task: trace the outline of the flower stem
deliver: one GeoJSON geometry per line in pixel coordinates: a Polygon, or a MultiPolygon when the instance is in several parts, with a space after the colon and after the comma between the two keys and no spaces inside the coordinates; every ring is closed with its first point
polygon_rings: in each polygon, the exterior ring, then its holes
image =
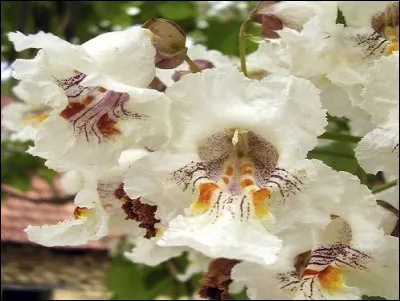
{"type": "Polygon", "coordinates": [[[372,193],[375,194],[381,192],[394,186],[397,185],[398,179],[396,179],[387,183],[383,184],[371,189],[372,193]]]}
{"type": "Polygon", "coordinates": [[[246,77],[248,76],[246,62],[246,43],[247,39],[246,30],[248,22],[249,22],[252,15],[250,13],[249,15],[243,22],[240,28],[239,35],[239,52],[240,56],[241,70],[246,77]]]}
{"type": "Polygon", "coordinates": [[[185,58],[185,60],[188,64],[189,65],[192,72],[194,73],[201,72],[201,70],[190,58],[186,53],[185,58]]]}
{"type": "Polygon", "coordinates": [[[319,136],[318,138],[323,139],[339,141],[344,141],[356,143],[360,141],[362,138],[357,136],[353,136],[348,134],[339,133],[325,132],[325,133],[319,136]]]}

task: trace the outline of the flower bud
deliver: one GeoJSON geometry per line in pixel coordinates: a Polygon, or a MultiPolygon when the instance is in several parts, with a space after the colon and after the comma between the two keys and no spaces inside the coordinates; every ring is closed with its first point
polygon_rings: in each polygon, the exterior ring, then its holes
{"type": "Polygon", "coordinates": [[[187,48],[185,47],[186,37],[183,29],[174,22],[164,19],[153,19],[147,22],[141,27],[149,29],[152,33],[152,39],[153,45],[156,49],[156,67],[162,69],[172,69],[177,67],[183,62],[187,52],[187,48]]]}
{"type": "Polygon", "coordinates": [[[300,1],[296,2],[292,1],[262,1],[256,8],[253,13],[255,20],[262,25],[261,32],[265,38],[280,38],[276,31],[287,27],[298,31],[302,30],[303,26],[309,19],[315,15],[315,10],[317,4],[305,1],[300,1]]]}

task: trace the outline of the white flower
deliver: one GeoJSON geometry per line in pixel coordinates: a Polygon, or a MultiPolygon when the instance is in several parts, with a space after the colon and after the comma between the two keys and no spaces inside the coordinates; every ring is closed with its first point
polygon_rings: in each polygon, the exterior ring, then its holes
{"type": "Polygon", "coordinates": [[[367,79],[364,84],[362,107],[371,114],[373,120],[377,127],[365,135],[355,150],[356,156],[361,165],[366,172],[375,174],[379,171],[383,171],[388,175],[399,175],[399,168],[398,164],[399,152],[399,77],[399,56],[398,51],[391,56],[382,58],[375,62],[374,66],[370,68],[367,79]]]}
{"type": "Polygon", "coordinates": [[[14,102],[7,105],[2,109],[2,126],[11,131],[10,139],[12,140],[25,141],[34,140],[36,136],[40,123],[47,119],[49,115],[50,108],[39,101],[40,98],[33,94],[26,93],[21,83],[13,88],[13,92],[21,102],[14,102]]]}
{"type": "MultiPolygon", "coordinates": [[[[339,117],[345,117],[349,118],[349,124],[352,134],[357,135],[364,135],[372,129],[373,125],[370,120],[371,118],[370,114],[356,105],[360,102],[361,85],[349,87],[332,83],[325,75],[312,75],[309,79],[317,88],[321,90],[320,99],[323,106],[331,115],[339,117]]],[[[259,74],[263,77],[269,74],[278,73],[291,73],[291,60],[289,51],[285,44],[282,40],[269,40],[260,43],[258,49],[247,57],[249,67],[248,70],[249,74],[259,74]]],[[[296,75],[303,77],[309,76],[300,72],[296,75]]]]}
{"type": "MultiPolygon", "coordinates": [[[[196,60],[202,60],[206,61],[210,63],[215,67],[230,67],[235,65],[234,61],[230,58],[224,55],[220,52],[216,50],[207,50],[207,48],[200,44],[196,44],[188,47],[188,55],[196,64],[196,60]]],[[[174,69],[157,69],[156,74],[157,76],[167,87],[172,85],[175,82],[173,78],[174,73],[181,71],[190,71],[189,66],[185,61],[181,65],[174,69]]]]}
{"type": "Polygon", "coordinates": [[[18,51],[31,47],[42,48],[33,60],[17,60],[13,65],[16,77],[22,80],[26,93],[34,92],[45,103],[54,107],[48,118],[39,125],[35,138],[35,146],[29,150],[30,153],[47,159],[46,165],[59,171],[90,168],[95,172],[101,172],[115,164],[122,150],[133,147],[142,147],[157,148],[165,142],[169,134],[169,127],[167,118],[169,107],[168,99],[156,91],[142,88],[147,87],[154,77],[155,71],[154,60],[155,50],[151,43],[150,32],[140,28],[133,28],[123,31],[103,34],[80,46],[72,45],[50,34],[39,33],[35,35],[25,36],[20,33],[8,34],[18,51]]]}
{"type": "Polygon", "coordinates": [[[145,264],[149,266],[155,266],[160,264],[170,259],[171,258],[180,256],[186,250],[181,247],[162,247],[157,245],[157,242],[161,235],[157,235],[154,237],[148,238],[140,237],[136,237],[131,240],[135,243],[135,247],[130,251],[124,253],[124,256],[130,260],[136,263],[140,263],[145,264]]]}
{"type": "MultiPolygon", "coordinates": [[[[14,75],[17,79],[35,82],[52,82],[56,91],[58,84],[54,79],[66,80],[79,73],[85,74],[84,86],[100,86],[110,90],[122,90],[124,85],[141,88],[146,88],[155,76],[155,66],[154,62],[155,50],[151,42],[151,34],[148,30],[140,28],[131,28],[126,30],[107,33],[98,36],[81,45],[73,45],[53,35],[40,32],[35,35],[26,36],[21,33],[10,33],[8,36],[17,51],[21,51],[30,48],[37,48],[42,49],[33,60],[24,60],[20,59],[13,63],[14,75]]],[[[62,89],[58,88],[60,94],[55,103],[67,102],[65,95],[62,93],[62,89]]]]}
{"type": "MultiPolygon", "coordinates": [[[[392,42],[374,31],[370,25],[366,27],[357,27],[349,26],[345,27],[341,24],[336,24],[338,5],[334,2],[324,2],[317,14],[306,23],[302,32],[298,32],[285,27],[279,34],[286,45],[290,54],[291,62],[291,70],[292,74],[305,76],[307,78],[318,75],[325,75],[336,84],[350,85],[362,83],[364,73],[371,64],[375,58],[380,57],[384,52],[390,54],[392,47],[392,42]]],[[[377,14],[380,10],[376,7],[380,5],[382,11],[385,7],[385,3],[367,2],[365,7],[361,8],[353,3],[346,3],[346,9],[353,5],[358,14],[354,18],[348,13],[346,19],[350,22],[354,19],[358,19],[363,12],[365,15],[370,16],[370,5],[375,9],[377,14]]]]}
{"type": "MultiPolygon", "coordinates": [[[[25,230],[30,240],[46,246],[79,245],[84,244],[91,240],[98,240],[110,233],[126,233],[132,235],[144,235],[144,230],[140,228],[140,225],[137,220],[126,219],[127,215],[123,207],[128,199],[123,189],[122,178],[129,164],[125,164],[109,170],[104,174],[95,176],[88,172],[74,172],[76,176],[80,177],[83,182],[83,187],[77,194],[74,201],[77,206],[72,217],[55,225],[33,226],[28,226],[25,230]]],[[[132,160],[138,157],[131,156],[132,160]]]]}
{"type": "Polygon", "coordinates": [[[297,256],[300,252],[295,248],[296,240],[287,240],[279,259],[275,264],[267,267],[244,262],[234,267],[232,273],[232,279],[247,285],[249,298],[257,300],[264,299],[335,300],[358,300],[362,295],[379,296],[391,299],[398,299],[398,238],[384,235],[380,227],[381,215],[373,203],[374,198],[369,190],[352,177],[345,173],[341,173],[342,182],[346,187],[339,203],[332,208],[336,215],[323,231],[314,231],[314,245],[308,258],[303,255],[303,262],[299,261],[297,256]]]}
{"type": "Polygon", "coordinates": [[[390,56],[381,58],[374,63],[368,71],[366,78],[363,84],[364,88],[362,92],[362,101],[359,106],[371,114],[373,122],[378,125],[390,122],[398,122],[399,118],[398,111],[399,113],[399,52],[397,51],[390,56]]]}
{"type": "Polygon", "coordinates": [[[399,123],[392,123],[377,128],[365,135],[359,143],[355,150],[356,156],[360,164],[367,173],[375,174],[379,171],[384,171],[389,175],[397,175],[398,177],[399,171],[398,161],[399,155],[399,123]]]}
{"type": "Polygon", "coordinates": [[[168,89],[165,93],[173,100],[172,117],[175,131],[168,144],[162,151],[154,152],[132,164],[124,182],[125,191],[131,198],[144,197],[157,206],[157,216],[172,221],[157,244],[164,246],[188,246],[210,257],[223,257],[240,259],[267,264],[274,262],[281,246],[279,233],[300,223],[308,227],[323,227],[330,219],[323,206],[318,203],[323,197],[327,204],[336,200],[341,189],[337,173],[318,161],[304,159],[309,150],[317,144],[317,136],[323,132],[326,121],[318,100],[318,91],[307,81],[287,75],[274,75],[259,81],[251,81],[234,68],[205,70],[199,74],[188,75],[168,89]],[[325,189],[329,189],[328,197],[325,189]]]}
{"type": "Polygon", "coordinates": [[[73,170],[65,173],[61,176],[60,181],[65,191],[71,194],[77,193],[79,191],[84,188],[84,180],[81,174],[77,171],[73,170]]]}

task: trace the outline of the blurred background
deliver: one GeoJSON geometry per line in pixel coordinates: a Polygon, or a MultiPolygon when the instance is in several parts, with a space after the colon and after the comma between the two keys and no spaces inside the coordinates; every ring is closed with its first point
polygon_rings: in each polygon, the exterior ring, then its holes
{"type": "MultiPolygon", "coordinates": [[[[75,207],[73,203],[74,195],[63,188],[59,174],[46,168],[43,160],[25,153],[31,142],[19,142],[10,140],[10,133],[2,126],[1,133],[1,267],[2,299],[8,300],[21,298],[31,300],[105,300],[109,299],[118,300],[191,299],[199,286],[200,274],[185,282],[176,281],[176,275],[183,272],[188,263],[188,258],[184,255],[153,268],[133,263],[125,259],[121,254],[129,245],[122,235],[112,234],[98,242],[92,242],[79,247],[48,248],[29,242],[23,229],[30,225],[55,224],[71,216],[75,207]]],[[[72,43],[80,44],[102,33],[140,25],[152,18],[162,17],[175,21],[187,32],[188,44],[200,42],[210,49],[216,49],[227,55],[238,56],[238,34],[241,23],[251,9],[256,5],[255,1],[81,1],[1,1],[1,108],[21,100],[11,91],[16,82],[11,76],[10,64],[17,58],[32,58],[36,51],[16,53],[7,38],[7,33],[13,31],[31,34],[41,31],[50,32],[72,43]]],[[[362,182],[370,186],[381,183],[384,178],[365,174],[354,157],[354,143],[325,141],[308,154],[310,158],[318,158],[337,170],[343,170],[358,175],[362,182]]],[[[349,132],[347,119],[329,117],[329,132],[349,132]]],[[[248,43],[248,53],[257,48],[257,43],[248,43]]],[[[239,301],[246,298],[244,293],[235,296],[239,301]]],[[[250,32],[257,35],[257,28],[250,28],[250,32]]]]}
{"type": "MultiPolygon", "coordinates": [[[[110,235],[102,240],[77,247],[48,248],[29,242],[23,229],[30,225],[55,224],[71,216],[75,207],[73,203],[74,195],[66,192],[60,182],[60,175],[44,166],[43,160],[24,152],[32,142],[11,141],[9,132],[2,127],[1,132],[1,269],[2,299],[8,300],[21,298],[31,300],[78,300],[91,299],[104,300],[108,299],[125,300],[182,298],[190,299],[198,286],[199,276],[183,283],[176,280],[174,275],[184,271],[187,261],[186,257],[177,258],[154,268],[134,264],[123,258],[121,253],[126,243],[121,235],[110,235]]],[[[1,109],[9,104],[21,101],[13,93],[12,89],[16,82],[11,76],[10,64],[17,58],[32,58],[36,51],[16,53],[7,38],[7,32],[19,31],[25,34],[33,34],[39,31],[50,32],[72,43],[80,44],[102,33],[139,25],[152,18],[162,17],[175,21],[185,29],[190,43],[200,42],[211,49],[216,49],[228,55],[237,55],[238,32],[243,19],[256,2],[252,1],[58,1],[1,1],[1,109]]],[[[257,45],[251,45],[253,51],[257,45]]]]}

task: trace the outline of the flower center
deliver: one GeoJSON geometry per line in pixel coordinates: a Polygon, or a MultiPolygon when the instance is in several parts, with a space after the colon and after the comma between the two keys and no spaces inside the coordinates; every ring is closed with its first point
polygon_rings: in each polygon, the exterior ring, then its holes
{"type": "Polygon", "coordinates": [[[201,142],[198,151],[199,157],[206,166],[207,176],[198,177],[193,184],[193,196],[194,200],[191,206],[192,213],[203,213],[209,210],[212,205],[220,206],[222,202],[222,208],[228,207],[233,203],[237,203],[236,200],[240,202],[240,207],[241,215],[243,215],[243,210],[251,211],[254,218],[262,218],[268,215],[267,201],[271,194],[270,188],[263,188],[258,184],[265,182],[263,179],[271,174],[276,166],[278,158],[278,152],[270,143],[256,134],[246,129],[226,129],[225,132],[212,135],[201,142]]]}

